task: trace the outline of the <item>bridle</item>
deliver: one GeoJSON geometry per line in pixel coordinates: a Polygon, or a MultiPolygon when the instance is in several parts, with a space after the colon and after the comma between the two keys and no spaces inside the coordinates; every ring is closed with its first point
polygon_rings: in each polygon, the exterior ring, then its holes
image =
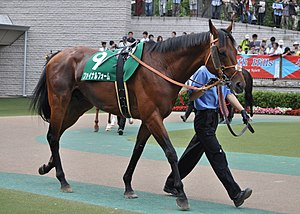
{"type": "Polygon", "coordinates": [[[224,84],[228,84],[231,82],[235,75],[242,71],[242,67],[237,64],[233,65],[227,65],[229,66],[222,65],[220,60],[218,48],[216,45],[216,43],[218,40],[218,38],[214,39],[214,38],[213,34],[210,34],[210,51],[205,61],[205,65],[207,68],[207,64],[210,58],[211,58],[215,69],[218,73],[218,77],[221,81],[224,84]],[[229,79],[228,76],[225,72],[225,71],[230,68],[235,68],[235,72],[229,79]]]}

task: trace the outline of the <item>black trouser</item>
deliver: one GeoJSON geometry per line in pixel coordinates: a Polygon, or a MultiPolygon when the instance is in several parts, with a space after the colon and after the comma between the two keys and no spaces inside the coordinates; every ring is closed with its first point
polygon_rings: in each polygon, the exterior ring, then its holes
{"type": "Polygon", "coordinates": [[[126,122],[126,118],[124,117],[117,116],[117,121],[119,122],[117,122],[119,127],[117,128],[120,129],[124,130],[126,122]]]}
{"type": "MultiPolygon", "coordinates": [[[[224,152],[216,137],[215,133],[218,125],[218,110],[205,110],[201,111],[197,111],[196,116],[194,122],[194,128],[196,133],[181,157],[178,163],[179,170],[181,178],[182,179],[189,174],[196,165],[202,156],[204,151],[213,169],[217,176],[224,186],[228,193],[229,197],[233,200],[241,190],[239,186],[235,181],[228,167],[228,163],[224,152]]],[[[166,186],[173,186],[173,177],[171,173],[166,182],[166,186]]]]}

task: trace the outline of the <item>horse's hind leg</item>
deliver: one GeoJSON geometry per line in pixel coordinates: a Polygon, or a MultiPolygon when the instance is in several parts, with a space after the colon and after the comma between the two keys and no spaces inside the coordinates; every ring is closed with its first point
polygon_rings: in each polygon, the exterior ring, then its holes
{"type": "Polygon", "coordinates": [[[40,175],[42,175],[47,174],[53,167],[54,169],[54,165],[53,158],[51,155],[49,162],[47,164],[43,164],[39,169],[38,171],[40,175]]]}
{"type": "Polygon", "coordinates": [[[134,171],[138,161],[143,151],[145,144],[151,135],[147,127],[142,123],[139,129],[136,142],[131,159],[130,160],[129,164],[123,177],[123,179],[125,186],[125,190],[124,194],[125,198],[137,198],[137,196],[134,192],[131,185],[132,177],[134,171]]]}
{"type": "Polygon", "coordinates": [[[95,122],[94,127],[94,132],[98,132],[99,130],[99,124],[98,126],[99,120],[99,108],[96,108],[96,112],[95,119],[94,124],[95,122]]]}

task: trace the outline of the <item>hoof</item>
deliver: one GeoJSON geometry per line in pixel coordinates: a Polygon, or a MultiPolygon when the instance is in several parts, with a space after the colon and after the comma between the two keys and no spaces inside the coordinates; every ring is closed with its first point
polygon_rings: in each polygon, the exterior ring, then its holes
{"type": "Polygon", "coordinates": [[[176,200],[177,206],[178,206],[180,210],[185,211],[189,210],[189,204],[187,199],[183,199],[177,198],[176,200]]]}
{"type": "Polygon", "coordinates": [[[38,169],[38,173],[41,175],[42,175],[46,174],[45,169],[45,164],[43,165],[38,169]]]}
{"type": "Polygon", "coordinates": [[[94,132],[98,132],[99,131],[99,127],[95,127],[94,130],[94,132]]]}
{"type": "Polygon", "coordinates": [[[65,193],[72,193],[73,191],[70,185],[66,185],[68,186],[61,187],[61,191],[65,193]]]}
{"type": "Polygon", "coordinates": [[[134,191],[130,191],[132,192],[126,192],[124,193],[124,197],[127,199],[133,199],[138,198],[137,193],[136,195],[134,191]]]}

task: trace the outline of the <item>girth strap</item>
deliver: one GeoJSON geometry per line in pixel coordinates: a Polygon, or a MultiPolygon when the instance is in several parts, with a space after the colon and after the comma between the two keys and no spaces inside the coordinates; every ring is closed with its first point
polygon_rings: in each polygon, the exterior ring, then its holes
{"type": "Polygon", "coordinates": [[[127,118],[131,118],[132,117],[130,111],[129,102],[128,93],[127,89],[126,84],[124,81],[124,64],[128,56],[128,54],[127,47],[124,47],[121,51],[118,58],[117,62],[116,71],[116,78],[115,87],[117,95],[118,103],[120,111],[123,116],[127,118]]]}

